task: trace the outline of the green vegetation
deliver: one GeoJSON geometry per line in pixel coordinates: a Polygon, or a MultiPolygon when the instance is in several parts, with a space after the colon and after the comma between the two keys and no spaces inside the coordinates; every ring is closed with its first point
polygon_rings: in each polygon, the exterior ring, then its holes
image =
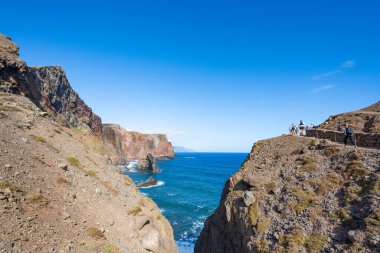
{"type": "Polygon", "coordinates": [[[327,238],[323,235],[319,233],[314,233],[312,234],[306,238],[304,245],[307,250],[309,253],[313,253],[321,251],[324,247],[327,242],[327,238]]]}
{"type": "Polygon", "coordinates": [[[129,215],[135,215],[141,212],[142,210],[140,206],[138,205],[128,210],[127,213],[129,215]]]}
{"type": "Polygon", "coordinates": [[[87,175],[97,179],[99,179],[99,178],[96,172],[92,170],[88,169],[84,170],[86,174],[87,175]]]}
{"type": "Polygon", "coordinates": [[[315,158],[313,158],[307,157],[303,159],[301,165],[302,165],[301,170],[303,171],[310,172],[315,171],[316,167],[317,169],[317,165],[316,161],[317,162],[315,158]]]}
{"type": "Polygon", "coordinates": [[[297,199],[297,203],[290,203],[290,205],[291,209],[297,213],[299,213],[305,210],[306,208],[315,203],[317,199],[314,192],[310,190],[303,191],[300,186],[299,188],[299,186],[295,188],[294,193],[294,194],[297,199]]]}
{"type": "Polygon", "coordinates": [[[102,252],[105,253],[116,253],[120,252],[118,248],[115,245],[107,243],[105,244],[103,244],[101,248],[102,248],[102,252]]]}
{"type": "Polygon", "coordinates": [[[84,167],[82,165],[80,162],[77,158],[73,157],[68,157],[67,160],[69,164],[75,167],[80,169],[84,167]]]}
{"type": "Polygon", "coordinates": [[[272,192],[274,193],[277,188],[276,184],[274,182],[270,182],[270,183],[265,184],[265,186],[264,186],[267,193],[271,193],[272,192]]]}
{"type": "Polygon", "coordinates": [[[260,234],[264,232],[265,232],[265,231],[267,228],[270,222],[270,219],[268,218],[264,218],[263,220],[257,223],[257,230],[258,234],[260,234]]]}
{"type": "Polygon", "coordinates": [[[0,111],[13,112],[18,112],[22,110],[16,107],[5,105],[0,105],[0,111]]]}
{"type": "Polygon", "coordinates": [[[337,210],[332,213],[331,216],[334,220],[338,220],[343,221],[345,222],[350,220],[351,218],[351,217],[349,213],[346,209],[342,208],[341,208],[337,210]]]}
{"type": "Polygon", "coordinates": [[[260,217],[261,214],[259,208],[257,204],[255,204],[250,207],[250,217],[251,225],[255,226],[256,224],[257,226],[257,222],[260,217]]]}
{"type": "Polygon", "coordinates": [[[350,184],[344,188],[344,195],[343,200],[346,205],[358,199],[359,198],[359,194],[362,190],[363,189],[359,186],[354,184],[350,184]]]}
{"type": "Polygon", "coordinates": [[[15,185],[8,182],[4,180],[0,180],[0,189],[4,189],[8,188],[12,191],[16,192],[20,192],[20,193],[24,191],[15,185]]]}
{"type": "Polygon", "coordinates": [[[88,227],[87,230],[87,234],[95,239],[100,239],[104,238],[104,234],[103,233],[100,229],[93,227],[88,227]]]}
{"type": "Polygon", "coordinates": [[[254,246],[256,250],[257,253],[264,253],[268,252],[269,248],[269,244],[267,240],[263,239],[264,240],[257,240],[254,242],[254,246]]]}
{"type": "Polygon", "coordinates": [[[41,194],[39,193],[35,193],[28,198],[29,201],[34,203],[43,201],[44,199],[45,201],[45,197],[41,194]]]}
{"type": "Polygon", "coordinates": [[[299,229],[293,229],[290,233],[286,234],[282,234],[280,235],[278,240],[278,244],[284,248],[288,250],[284,252],[295,252],[296,249],[304,244],[305,238],[304,233],[299,229]]]}
{"type": "Polygon", "coordinates": [[[70,182],[64,178],[60,177],[57,179],[57,183],[62,184],[70,185],[70,182]]]}
{"type": "Polygon", "coordinates": [[[35,140],[42,143],[46,143],[46,140],[41,136],[33,136],[35,140]]]}

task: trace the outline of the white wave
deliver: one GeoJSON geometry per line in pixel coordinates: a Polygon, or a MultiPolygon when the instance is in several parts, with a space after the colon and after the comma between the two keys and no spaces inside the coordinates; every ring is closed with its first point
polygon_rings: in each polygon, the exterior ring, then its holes
{"type": "Polygon", "coordinates": [[[162,208],[159,209],[161,213],[164,213],[166,210],[162,208]]]}
{"type": "Polygon", "coordinates": [[[194,251],[194,244],[192,244],[188,242],[180,241],[176,241],[176,242],[178,249],[179,253],[193,253],[194,251]]]}
{"type": "Polygon", "coordinates": [[[151,188],[161,186],[165,184],[165,182],[164,181],[160,181],[160,179],[156,185],[153,185],[145,187],[139,187],[144,189],[151,188]]]}

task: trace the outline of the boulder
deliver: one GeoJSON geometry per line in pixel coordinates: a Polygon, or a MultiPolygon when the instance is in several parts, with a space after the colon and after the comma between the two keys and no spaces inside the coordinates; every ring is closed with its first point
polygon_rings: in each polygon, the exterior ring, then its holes
{"type": "Polygon", "coordinates": [[[137,184],[137,187],[144,187],[153,186],[158,184],[158,181],[156,180],[151,176],[145,181],[137,184]]]}

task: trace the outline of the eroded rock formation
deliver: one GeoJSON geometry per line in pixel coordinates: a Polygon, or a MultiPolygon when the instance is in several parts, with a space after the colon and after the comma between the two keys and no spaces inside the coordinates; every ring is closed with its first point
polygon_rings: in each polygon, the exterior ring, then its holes
{"type": "Polygon", "coordinates": [[[59,122],[67,126],[74,127],[81,127],[84,125],[88,126],[95,135],[101,136],[101,119],[89,108],[72,88],[68,81],[65,73],[61,67],[57,66],[35,67],[28,67],[19,57],[18,46],[12,42],[10,38],[0,34],[0,91],[12,93],[26,96],[31,100],[42,110],[47,112],[59,122]]]}
{"type": "Polygon", "coordinates": [[[155,158],[169,158],[174,157],[174,150],[171,144],[168,140],[165,134],[144,134],[136,132],[128,131],[118,125],[114,124],[103,124],[103,140],[113,145],[117,151],[118,154],[121,161],[131,159],[145,159],[150,152],[155,158]]]}

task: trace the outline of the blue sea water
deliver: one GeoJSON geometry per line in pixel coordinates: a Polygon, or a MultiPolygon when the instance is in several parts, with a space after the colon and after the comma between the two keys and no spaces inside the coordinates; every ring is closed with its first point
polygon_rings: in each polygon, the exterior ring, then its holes
{"type": "Polygon", "coordinates": [[[150,197],[157,203],[163,214],[169,221],[173,227],[175,239],[177,243],[180,253],[185,253],[192,252],[197,238],[207,217],[211,215],[218,206],[220,199],[222,190],[227,179],[240,168],[240,166],[246,157],[248,153],[176,153],[176,158],[168,160],[158,161],[158,165],[161,170],[159,174],[152,175],[153,174],[136,171],[126,172],[132,179],[136,183],[145,181],[150,175],[160,182],[159,186],[148,188],[140,188],[140,191],[150,197]]]}

